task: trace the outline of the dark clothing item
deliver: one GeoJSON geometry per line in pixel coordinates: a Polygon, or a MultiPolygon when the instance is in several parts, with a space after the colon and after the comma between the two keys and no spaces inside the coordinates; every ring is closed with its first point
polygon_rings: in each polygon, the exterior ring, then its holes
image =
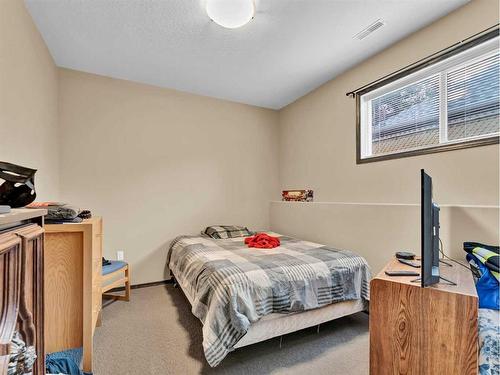
{"type": "Polygon", "coordinates": [[[45,219],[45,223],[48,224],[54,224],[73,223],[79,223],[83,221],[83,219],[78,217],[76,217],[72,219],[50,219],[46,217],[45,219]]]}
{"type": "Polygon", "coordinates": [[[46,219],[52,219],[56,220],[65,219],[72,219],[76,218],[79,214],[80,213],[80,209],[76,207],[68,205],[63,205],[59,206],[48,206],[47,209],[48,213],[46,217],[46,219]]]}
{"type": "Polygon", "coordinates": [[[106,259],[103,256],[102,259],[102,266],[105,267],[103,266],[107,266],[111,265],[111,261],[106,259]]]}
{"type": "Polygon", "coordinates": [[[500,247],[499,246],[487,245],[481,243],[471,242],[464,242],[463,247],[464,245],[464,250],[469,253],[471,253],[473,249],[477,247],[481,247],[494,252],[497,254],[499,254],[500,247]]]}
{"type": "MultiPolygon", "coordinates": [[[[498,246],[485,245],[480,243],[470,242],[464,242],[464,249],[468,254],[472,254],[486,266],[490,271],[498,273],[500,272],[499,263],[500,259],[498,246]]],[[[494,276],[498,278],[498,274],[494,276]]]]}
{"type": "Polygon", "coordinates": [[[90,210],[83,210],[78,214],[78,218],[79,217],[83,219],[89,219],[93,216],[92,215],[90,210]]]}
{"type": "Polygon", "coordinates": [[[26,208],[43,208],[47,209],[46,219],[56,220],[67,219],[74,219],[80,214],[81,210],[79,208],[67,204],[62,202],[50,201],[44,202],[34,202],[26,206],[26,208]]]}

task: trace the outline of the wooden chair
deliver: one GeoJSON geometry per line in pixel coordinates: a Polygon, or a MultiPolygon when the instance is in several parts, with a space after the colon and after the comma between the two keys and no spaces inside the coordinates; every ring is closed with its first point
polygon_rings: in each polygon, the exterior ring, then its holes
{"type": "Polygon", "coordinates": [[[130,301],[130,267],[127,262],[121,261],[111,261],[111,264],[102,267],[102,297],[109,298],[117,300],[130,301]],[[125,286],[125,294],[121,295],[113,293],[105,293],[110,290],[121,286],[125,286]]]}

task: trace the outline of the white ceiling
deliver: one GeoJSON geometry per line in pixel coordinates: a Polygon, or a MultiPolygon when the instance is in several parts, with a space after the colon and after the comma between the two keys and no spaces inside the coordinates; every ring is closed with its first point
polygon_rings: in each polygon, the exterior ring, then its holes
{"type": "Polygon", "coordinates": [[[24,0],[31,14],[58,66],[214,97],[275,109],[283,107],[351,67],[402,38],[465,4],[467,0],[256,0],[257,14],[250,23],[239,29],[225,29],[210,21],[204,9],[204,0],[24,0]],[[360,42],[351,37],[379,18],[387,21],[387,25],[360,42]]]}

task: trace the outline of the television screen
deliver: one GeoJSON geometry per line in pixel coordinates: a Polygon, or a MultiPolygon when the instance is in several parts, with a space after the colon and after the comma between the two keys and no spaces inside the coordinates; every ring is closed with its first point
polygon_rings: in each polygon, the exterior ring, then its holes
{"type": "Polygon", "coordinates": [[[433,202],[432,193],[432,179],[422,168],[421,173],[421,286],[423,287],[438,283],[440,279],[439,270],[439,206],[433,202]]]}

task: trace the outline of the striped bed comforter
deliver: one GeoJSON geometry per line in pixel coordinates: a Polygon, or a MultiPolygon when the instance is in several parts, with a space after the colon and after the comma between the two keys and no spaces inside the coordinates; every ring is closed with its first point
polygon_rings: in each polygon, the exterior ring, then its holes
{"type": "MultiPolygon", "coordinates": [[[[244,238],[226,239],[213,239],[202,236],[180,236],[173,241],[169,251],[167,261],[170,269],[193,299],[192,312],[203,324],[203,345],[205,356],[209,365],[213,367],[219,364],[235,345],[247,332],[251,324],[268,314],[298,312],[317,308],[338,302],[359,299],[369,300],[370,268],[364,258],[346,250],[339,250],[318,244],[280,235],[281,246],[273,249],[262,249],[248,248],[244,243],[244,238]]],[[[273,232],[268,234],[278,236],[273,232]]]]}

